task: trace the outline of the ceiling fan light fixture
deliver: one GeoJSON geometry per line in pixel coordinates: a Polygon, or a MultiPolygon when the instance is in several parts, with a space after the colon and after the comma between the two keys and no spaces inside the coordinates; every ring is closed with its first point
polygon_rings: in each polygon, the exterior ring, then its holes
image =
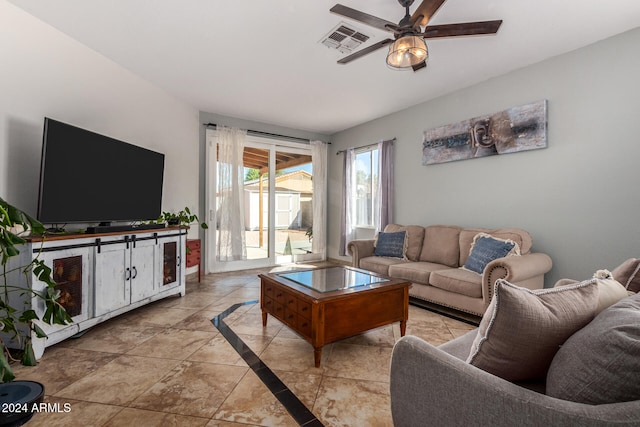
{"type": "Polygon", "coordinates": [[[414,35],[405,35],[394,41],[390,46],[386,61],[389,66],[393,68],[400,69],[410,68],[423,62],[428,59],[428,52],[426,44],[422,37],[414,35]]]}

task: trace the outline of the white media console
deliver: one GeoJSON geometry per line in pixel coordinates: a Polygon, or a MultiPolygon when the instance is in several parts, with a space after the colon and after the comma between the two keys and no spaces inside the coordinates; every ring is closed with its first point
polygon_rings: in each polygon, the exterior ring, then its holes
{"type": "MultiPolygon", "coordinates": [[[[48,325],[40,321],[38,325],[48,334],[47,340],[31,335],[35,354],[38,359],[42,356],[44,349],[108,319],[167,296],[185,294],[186,244],[186,228],[172,227],[151,230],[116,232],[100,234],[73,234],[31,238],[20,249],[20,254],[10,259],[9,268],[28,264],[35,256],[43,260],[52,270],[52,276],[61,294],[59,300],[73,319],[73,323],[65,326],[57,325],[48,325]]],[[[32,307],[41,319],[45,309],[43,300],[35,296],[23,295],[15,291],[11,297],[13,307],[25,306],[25,310],[32,307]]],[[[13,271],[8,279],[24,288],[31,286],[34,291],[41,292],[46,286],[34,276],[29,277],[13,271]]]]}

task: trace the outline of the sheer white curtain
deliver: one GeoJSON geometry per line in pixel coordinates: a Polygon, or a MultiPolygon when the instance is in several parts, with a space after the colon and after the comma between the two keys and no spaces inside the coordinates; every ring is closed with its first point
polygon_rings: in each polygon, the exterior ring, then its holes
{"type": "Polygon", "coordinates": [[[312,204],[313,214],[313,228],[312,251],[315,254],[322,254],[324,260],[326,252],[326,232],[325,228],[326,208],[325,196],[326,194],[327,168],[327,144],[321,141],[310,141],[312,153],[313,175],[313,200],[312,204]]]}
{"type": "Polygon", "coordinates": [[[244,178],[243,155],[246,138],[246,131],[235,128],[228,128],[220,125],[217,129],[218,157],[218,216],[219,220],[217,242],[217,257],[219,261],[245,260],[247,257],[245,239],[244,216],[244,188],[243,184],[244,178]]]}
{"type": "Polygon", "coordinates": [[[373,208],[374,214],[374,225],[377,232],[383,231],[386,225],[393,222],[394,178],[394,165],[393,144],[395,140],[387,140],[379,143],[377,148],[379,153],[378,164],[378,187],[376,193],[379,196],[374,199],[374,204],[373,208]]]}
{"type": "Polygon", "coordinates": [[[341,222],[340,250],[340,255],[345,256],[350,255],[347,251],[347,243],[355,238],[355,218],[356,218],[354,198],[356,187],[355,160],[355,152],[353,148],[345,150],[344,154],[343,179],[343,195],[342,193],[343,208],[341,222]]]}

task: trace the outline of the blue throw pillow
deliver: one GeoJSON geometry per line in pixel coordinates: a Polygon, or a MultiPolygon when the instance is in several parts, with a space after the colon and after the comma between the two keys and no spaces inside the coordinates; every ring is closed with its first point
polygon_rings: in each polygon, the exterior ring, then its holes
{"type": "Polygon", "coordinates": [[[512,249],[516,246],[516,243],[512,241],[507,241],[494,238],[487,234],[482,233],[475,237],[471,252],[467,260],[464,265],[465,269],[481,274],[488,263],[496,259],[507,256],[512,249]]]}
{"type": "Polygon", "coordinates": [[[374,254],[378,256],[400,258],[405,258],[405,243],[406,231],[400,231],[398,232],[382,232],[378,233],[374,254]]]}

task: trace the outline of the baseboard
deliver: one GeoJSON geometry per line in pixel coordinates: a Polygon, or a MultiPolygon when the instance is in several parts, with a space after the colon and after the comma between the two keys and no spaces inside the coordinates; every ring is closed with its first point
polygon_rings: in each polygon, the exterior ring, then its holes
{"type": "Polygon", "coordinates": [[[329,262],[337,264],[346,266],[350,266],[352,265],[351,261],[342,260],[342,259],[331,258],[327,258],[327,262],[329,262]]]}
{"type": "Polygon", "coordinates": [[[471,325],[478,326],[482,318],[482,317],[477,316],[433,303],[414,297],[409,297],[409,302],[410,304],[433,312],[447,317],[452,318],[471,325]]]}

